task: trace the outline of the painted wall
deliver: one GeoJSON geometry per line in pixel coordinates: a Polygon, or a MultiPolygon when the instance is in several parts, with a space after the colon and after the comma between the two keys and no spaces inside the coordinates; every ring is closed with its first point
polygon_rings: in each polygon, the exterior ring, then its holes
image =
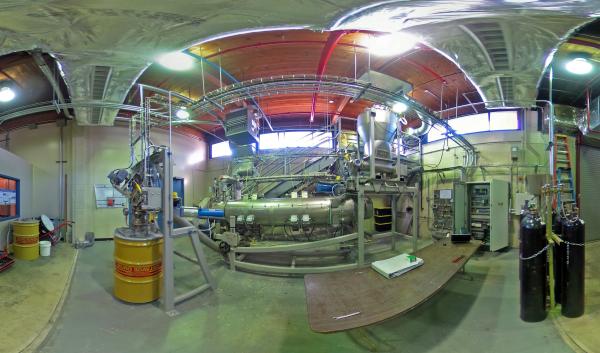
{"type": "MultiPolygon", "coordinates": [[[[73,232],[75,239],[82,239],[86,232],[94,232],[97,238],[112,237],[115,228],[125,224],[125,219],[120,208],[109,209],[96,207],[94,188],[94,184],[108,184],[107,174],[112,170],[129,166],[128,128],[124,126],[101,127],[79,126],[70,123],[64,131],[65,155],[65,173],[67,174],[68,208],[69,219],[75,221],[73,232]]],[[[44,213],[56,218],[59,214],[58,199],[58,186],[59,180],[58,155],[59,128],[53,125],[45,125],[35,129],[21,129],[10,134],[9,149],[32,164],[34,182],[31,188],[34,199],[33,215],[44,213]]],[[[181,135],[173,134],[174,177],[184,178],[185,202],[187,206],[198,202],[209,186],[204,184],[201,171],[205,168],[207,152],[205,142],[181,135]]],[[[160,131],[153,131],[153,142],[159,145],[168,144],[168,133],[160,131]]]]}
{"type": "MultiPolygon", "coordinates": [[[[74,228],[75,237],[80,239],[89,231],[93,231],[97,238],[112,237],[115,227],[125,226],[125,218],[120,208],[95,208],[94,184],[108,184],[107,174],[114,169],[127,167],[129,163],[129,155],[128,142],[129,136],[127,127],[91,127],[75,126],[72,136],[72,143],[73,147],[72,158],[74,171],[72,181],[72,214],[77,223],[74,228]]],[[[172,142],[174,165],[173,176],[183,178],[185,182],[184,188],[186,205],[191,205],[199,196],[200,187],[194,186],[199,183],[194,178],[194,169],[200,168],[206,161],[206,146],[204,142],[179,135],[174,135],[172,142]]],[[[153,133],[153,142],[158,145],[168,145],[168,134],[158,131],[153,133]]]]}
{"type": "MultiPolygon", "coordinates": [[[[59,138],[60,128],[53,124],[47,124],[32,130],[27,128],[11,132],[9,136],[8,149],[13,153],[28,161],[33,166],[33,177],[32,192],[34,199],[32,211],[35,215],[45,214],[52,218],[57,218],[59,214],[59,162],[60,158],[59,151],[59,138]]],[[[65,159],[64,168],[65,174],[69,175],[71,170],[71,164],[69,163],[71,147],[70,141],[71,127],[69,126],[64,128],[65,159]]]]}
{"type": "MultiPolygon", "coordinates": [[[[32,165],[25,160],[5,150],[0,148],[0,174],[16,178],[20,180],[20,197],[19,201],[20,209],[20,216],[26,218],[31,217],[35,214],[32,211],[32,188],[33,170],[32,165]]],[[[0,249],[4,249],[6,242],[6,237],[10,220],[6,221],[0,222],[0,249]]]]}
{"type": "MultiPolygon", "coordinates": [[[[474,168],[469,170],[464,181],[504,180],[510,182],[511,188],[510,196],[513,201],[517,192],[526,192],[525,176],[531,174],[544,174],[549,172],[547,147],[548,143],[548,135],[537,131],[537,112],[527,112],[524,118],[525,130],[484,133],[478,133],[464,136],[468,141],[475,146],[478,153],[478,164],[482,167],[474,168]],[[513,162],[511,158],[511,149],[514,145],[520,149],[517,161],[513,162]]],[[[425,173],[423,180],[422,206],[420,219],[421,233],[424,237],[430,235],[429,226],[433,221],[433,213],[430,205],[433,201],[433,193],[435,189],[451,188],[454,181],[460,180],[460,172],[456,170],[437,173],[425,173]]],[[[443,140],[424,145],[424,162],[426,170],[463,165],[464,151],[453,144],[445,145],[443,140]]],[[[511,215],[510,229],[511,233],[511,246],[518,246],[518,216],[511,215]]],[[[574,139],[570,139],[573,163],[575,156],[574,139]]],[[[511,208],[517,207],[512,203],[511,208]]]]}

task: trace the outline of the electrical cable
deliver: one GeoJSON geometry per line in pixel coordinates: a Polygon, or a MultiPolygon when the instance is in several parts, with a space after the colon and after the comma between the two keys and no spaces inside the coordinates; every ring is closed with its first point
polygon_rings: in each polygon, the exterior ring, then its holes
{"type": "Polygon", "coordinates": [[[441,163],[443,159],[444,153],[446,149],[447,141],[448,143],[448,138],[445,138],[444,140],[444,144],[443,144],[441,153],[440,158],[438,162],[435,166],[429,165],[425,165],[433,169],[438,168],[441,163]]]}

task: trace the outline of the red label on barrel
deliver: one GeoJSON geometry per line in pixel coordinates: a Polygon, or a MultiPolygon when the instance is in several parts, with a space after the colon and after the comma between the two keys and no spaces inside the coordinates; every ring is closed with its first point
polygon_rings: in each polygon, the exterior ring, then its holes
{"type": "Polygon", "coordinates": [[[15,236],[15,244],[22,245],[27,245],[36,244],[40,241],[39,240],[38,236],[15,236]]]}
{"type": "Polygon", "coordinates": [[[118,273],[124,276],[131,277],[148,277],[156,275],[160,273],[162,269],[162,262],[158,262],[153,264],[141,265],[133,265],[115,261],[115,268],[118,273]]]}

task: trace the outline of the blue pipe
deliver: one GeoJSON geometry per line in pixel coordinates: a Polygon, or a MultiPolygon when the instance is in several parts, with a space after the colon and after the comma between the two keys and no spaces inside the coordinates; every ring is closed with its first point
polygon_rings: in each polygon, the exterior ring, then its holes
{"type": "Polygon", "coordinates": [[[198,218],[223,218],[224,216],[224,211],[225,210],[221,209],[220,209],[198,208],[198,218]]]}

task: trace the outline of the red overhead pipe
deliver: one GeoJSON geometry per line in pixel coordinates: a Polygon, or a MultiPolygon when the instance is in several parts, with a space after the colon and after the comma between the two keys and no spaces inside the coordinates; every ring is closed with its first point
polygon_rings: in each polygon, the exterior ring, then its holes
{"type": "Polygon", "coordinates": [[[600,44],[594,42],[582,40],[576,38],[572,38],[568,40],[567,39],[567,43],[591,47],[593,48],[600,49],[600,44]]]}
{"type": "MultiPolygon", "coordinates": [[[[332,31],[329,35],[325,44],[322,50],[317,70],[317,74],[319,81],[324,73],[328,62],[336,46],[341,39],[348,31],[332,31]]],[[[315,91],[312,97],[311,112],[310,121],[313,122],[314,120],[315,111],[316,107],[317,91],[315,91]]]]}

